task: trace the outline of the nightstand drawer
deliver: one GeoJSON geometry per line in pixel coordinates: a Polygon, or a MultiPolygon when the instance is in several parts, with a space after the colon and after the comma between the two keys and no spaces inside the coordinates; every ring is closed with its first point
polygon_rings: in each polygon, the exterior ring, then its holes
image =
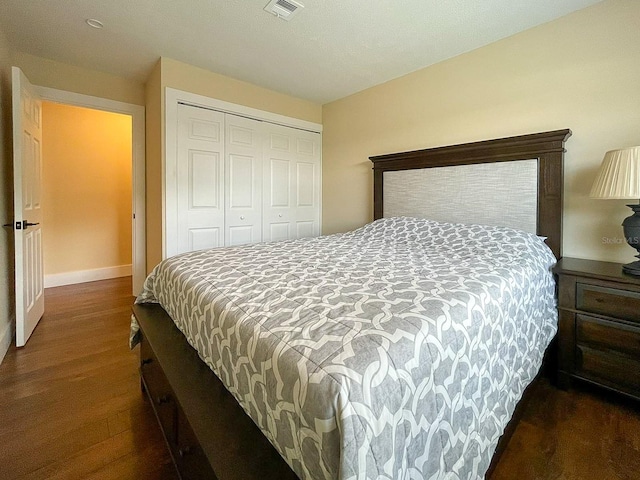
{"type": "Polygon", "coordinates": [[[617,354],[593,349],[585,346],[576,346],[576,374],[581,377],[595,381],[629,393],[635,394],[640,388],[640,362],[631,359],[627,356],[617,354]]]}
{"type": "Polygon", "coordinates": [[[577,283],[576,288],[576,309],[587,312],[594,313],[640,323],[640,293],[636,292],[604,287],[583,283],[577,283]]]}
{"type": "Polygon", "coordinates": [[[578,345],[585,345],[595,348],[613,350],[628,355],[633,359],[640,359],[640,328],[630,326],[578,314],[576,317],[576,341],[578,345]]]}
{"type": "Polygon", "coordinates": [[[558,385],[563,388],[569,387],[573,378],[588,381],[640,400],[640,277],[634,277],[623,273],[622,264],[580,259],[562,258],[553,270],[558,276],[559,327],[558,334],[558,385]]]}

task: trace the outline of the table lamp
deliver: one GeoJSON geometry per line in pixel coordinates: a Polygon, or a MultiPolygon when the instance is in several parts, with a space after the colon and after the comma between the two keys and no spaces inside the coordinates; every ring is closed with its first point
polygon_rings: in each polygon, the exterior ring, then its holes
{"type": "MultiPolygon", "coordinates": [[[[601,199],[640,199],[640,150],[640,146],[608,151],[605,155],[591,190],[590,197],[601,199]]],[[[624,235],[627,243],[639,252],[636,257],[640,259],[640,200],[636,204],[627,205],[633,210],[634,214],[626,218],[623,222],[624,235]]],[[[640,276],[640,260],[623,266],[623,271],[631,275],[640,276]]]]}

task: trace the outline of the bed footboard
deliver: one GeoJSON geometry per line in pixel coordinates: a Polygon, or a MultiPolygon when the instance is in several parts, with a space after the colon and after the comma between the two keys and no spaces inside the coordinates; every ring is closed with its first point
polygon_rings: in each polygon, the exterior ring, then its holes
{"type": "Polygon", "coordinates": [[[148,396],[161,428],[178,473],[182,479],[252,480],[294,480],[298,478],[211,370],[203,363],[160,305],[133,305],[133,311],[142,331],[140,347],[140,370],[142,385],[148,396]]]}
{"type": "MultiPolygon", "coordinates": [[[[182,479],[233,480],[298,480],[298,478],[216,376],[199,357],[162,307],[156,304],[133,305],[133,311],[142,332],[140,346],[140,370],[142,385],[148,396],[159,423],[178,473],[182,479]]],[[[519,421],[523,410],[533,389],[530,385],[501,438],[485,478],[489,479],[519,421]]]]}

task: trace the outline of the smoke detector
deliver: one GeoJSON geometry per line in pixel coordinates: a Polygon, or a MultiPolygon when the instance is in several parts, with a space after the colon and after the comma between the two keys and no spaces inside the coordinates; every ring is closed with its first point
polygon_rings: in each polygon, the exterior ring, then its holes
{"type": "Polygon", "coordinates": [[[264,10],[276,16],[281,19],[288,21],[300,11],[305,6],[300,3],[294,0],[272,0],[265,6],[264,10]]]}

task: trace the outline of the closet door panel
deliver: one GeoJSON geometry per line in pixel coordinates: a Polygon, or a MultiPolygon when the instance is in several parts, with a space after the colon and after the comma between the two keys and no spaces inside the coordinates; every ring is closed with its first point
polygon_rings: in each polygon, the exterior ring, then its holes
{"type": "Polygon", "coordinates": [[[274,133],[274,130],[280,131],[284,128],[268,124],[264,145],[264,165],[265,171],[263,183],[263,237],[265,241],[278,241],[296,238],[295,232],[291,229],[291,222],[295,215],[293,184],[295,162],[291,150],[291,139],[288,134],[274,133]]]}
{"type": "Polygon", "coordinates": [[[252,225],[236,225],[228,227],[228,245],[230,246],[246,244],[251,243],[255,243],[259,241],[256,237],[254,229],[252,225]]]}
{"type": "Polygon", "coordinates": [[[219,173],[221,169],[221,163],[219,153],[190,150],[188,156],[189,207],[193,209],[204,208],[220,208],[220,183],[221,179],[219,173]]]}
{"type": "Polygon", "coordinates": [[[312,207],[312,208],[317,206],[315,201],[316,195],[316,186],[315,182],[316,176],[316,166],[312,163],[298,161],[296,164],[296,207],[299,208],[312,207]]]}
{"type": "Polygon", "coordinates": [[[320,207],[319,203],[320,193],[320,165],[316,163],[301,160],[296,162],[296,200],[295,217],[297,238],[309,237],[319,235],[319,213],[320,207]]]}
{"type": "Polygon", "coordinates": [[[314,133],[208,109],[178,104],[178,133],[175,171],[166,171],[167,180],[175,175],[176,199],[167,201],[175,205],[178,251],[170,254],[200,249],[265,241],[275,241],[320,235],[320,175],[321,135],[314,133]]]}
{"type": "Polygon", "coordinates": [[[266,191],[270,197],[269,207],[275,209],[281,208],[286,209],[291,207],[290,189],[291,177],[291,161],[287,159],[272,158],[269,159],[268,169],[268,179],[269,185],[266,191]]]}
{"type": "Polygon", "coordinates": [[[215,227],[213,228],[193,228],[189,230],[189,244],[192,250],[197,250],[221,246],[225,243],[222,241],[223,229],[215,227]]]}
{"type": "Polygon", "coordinates": [[[281,241],[290,239],[295,237],[295,235],[292,235],[291,229],[291,225],[289,221],[285,221],[281,222],[274,221],[269,224],[268,239],[270,241],[281,241]]]}
{"type": "Polygon", "coordinates": [[[296,234],[297,238],[316,236],[320,234],[321,156],[321,142],[319,134],[299,130],[296,135],[295,150],[295,216],[296,234]]]}
{"type": "Polygon", "coordinates": [[[225,215],[226,245],[236,245],[258,242],[262,239],[262,122],[232,115],[226,113],[225,117],[226,131],[225,154],[226,185],[225,198],[225,215]]]}
{"type": "Polygon", "coordinates": [[[224,142],[224,115],[218,112],[180,104],[178,108],[178,126],[176,178],[177,196],[178,253],[224,245],[224,198],[223,194],[224,168],[223,156],[224,142]]]}
{"type": "Polygon", "coordinates": [[[318,235],[320,230],[319,224],[320,174],[320,135],[284,126],[270,124],[265,127],[264,157],[265,173],[263,186],[263,240],[283,240],[318,235]]]}
{"type": "Polygon", "coordinates": [[[317,226],[316,222],[312,221],[296,221],[296,237],[299,238],[313,237],[318,235],[317,230],[317,226]]]}
{"type": "MultiPolygon", "coordinates": [[[[290,226],[292,215],[293,201],[291,185],[293,175],[291,159],[280,149],[272,149],[274,138],[268,134],[265,143],[264,169],[265,168],[263,195],[263,237],[265,241],[279,241],[295,238],[295,234],[291,230],[290,226]]],[[[288,146],[288,138],[280,135],[275,138],[283,146],[288,146]]]]}

